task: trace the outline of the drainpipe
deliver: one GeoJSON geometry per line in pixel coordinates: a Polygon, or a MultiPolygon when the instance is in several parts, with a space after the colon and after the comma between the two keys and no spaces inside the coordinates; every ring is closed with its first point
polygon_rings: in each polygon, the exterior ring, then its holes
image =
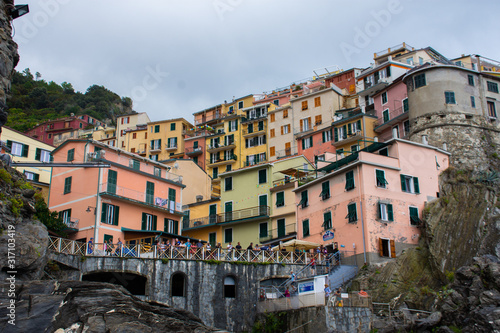
{"type": "Polygon", "coordinates": [[[364,261],[365,265],[367,261],[366,252],[366,247],[365,230],[364,225],[363,208],[361,195],[362,191],[361,192],[360,172],[360,168],[358,164],[357,169],[358,183],[360,186],[359,190],[360,204],[360,214],[362,230],[363,240],[363,247],[364,261]]]}

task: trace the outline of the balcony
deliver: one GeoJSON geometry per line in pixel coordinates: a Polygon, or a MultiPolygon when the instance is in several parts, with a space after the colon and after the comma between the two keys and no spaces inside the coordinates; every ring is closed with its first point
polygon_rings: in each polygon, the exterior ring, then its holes
{"type": "Polygon", "coordinates": [[[211,153],[215,153],[215,152],[227,150],[232,149],[234,149],[236,146],[234,142],[228,142],[227,144],[215,143],[213,145],[209,145],[207,148],[207,152],[211,153]]]}
{"type": "Polygon", "coordinates": [[[64,231],[67,233],[77,232],[78,230],[79,219],[73,218],[70,218],[63,220],[63,222],[67,227],[64,231]]]}
{"type": "Polygon", "coordinates": [[[266,235],[259,235],[259,239],[260,243],[271,243],[275,242],[280,241],[294,237],[296,234],[296,225],[294,222],[293,224],[289,224],[284,226],[284,228],[277,228],[269,230],[266,235]]]}
{"type": "Polygon", "coordinates": [[[249,219],[264,218],[269,218],[270,212],[270,206],[256,206],[250,208],[217,214],[211,215],[204,217],[196,219],[192,219],[183,222],[183,229],[199,228],[198,227],[214,225],[222,223],[236,223],[245,221],[249,219]]]}
{"type": "Polygon", "coordinates": [[[247,160],[244,162],[244,166],[246,167],[251,166],[263,164],[268,162],[265,153],[261,153],[261,154],[247,156],[247,160]]]}
{"type": "Polygon", "coordinates": [[[278,159],[298,154],[298,150],[297,147],[290,147],[292,148],[288,148],[281,150],[275,152],[277,160],[278,159]]]}
{"type": "Polygon", "coordinates": [[[259,120],[266,119],[267,117],[267,112],[266,112],[250,117],[242,117],[241,119],[241,123],[253,122],[259,120]]]}
{"type": "Polygon", "coordinates": [[[374,124],[374,131],[378,133],[379,133],[395,124],[405,120],[408,119],[408,110],[407,110],[403,112],[403,108],[401,107],[389,113],[388,117],[385,120],[383,117],[378,119],[374,124]]]}
{"type": "Polygon", "coordinates": [[[339,133],[338,141],[332,142],[333,145],[337,146],[337,144],[342,145],[350,143],[355,142],[364,138],[364,134],[362,130],[358,130],[349,134],[345,133],[344,133],[342,137],[339,133]]]}
{"type": "MultiPolygon", "coordinates": [[[[109,197],[134,204],[172,213],[178,215],[183,215],[181,203],[175,202],[170,200],[155,196],[148,195],[144,192],[137,191],[132,189],[107,183],[101,183],[99,186],[99,194],[102,196],[109,197]]],[[[168,194],[164,193],[164,197],[168,197],[168,194]]]]}
{"type": "Polygon", "coordinates": [[[149,152],[154,154],[155,153],[160,153],[161,151],[161,146],[159,145],[155,146],[150,147],[150,151],[149,152]]]}
{"type": "Polygon", "coordinates": [[[165,150],[168,151],[173,151],[177,150],[178,147],[176,143],[174,144],[170,143],[172,144],[165,144],[165,150]]]}
{"type": "Polygon", "coordinates": [[[201,126],[206,128],[198,129],[188,129],[185,134],[185,136],[190,138],[195,137],[203,137],[207,136],[212,135],[215,133],[214,129],[212,128],[209,129],[204,126],[201,126]]]}
{"type": "Polygon", "coordinates": [[[203,154],[203,151],[201,147],[195,147],[197,148],[192,147],[194,148],[185,148],[185,154],[188,156],[197,156],[203,154]]]}
{"type": "Polygon", "coordinates": [[[209,167],[214,167],[222,165],[230,164],[234,163],[237,159],[237,156],[233,154],[232,156],[224,157],[223,159],[219,159],[213,160],[207,159],[207,163],[209,167]]]}
{"type": "Polygon", "coordinates": [[[264,125],[260,127],[258,126],[253,126],[253,128],[244,128],[242,131],[243,136],[246,138],[263,134],[265,134],[268,126],[264,125]]]}
{"type": "Polygon", "coordinates": [[[195,119],[195,125],[200,125],[205,123],[214,121],[222,119],[222,116],[219,111],[219,113],[214,113],[207,115],[201,117],[203,118],[199,119],[195,119]]]}

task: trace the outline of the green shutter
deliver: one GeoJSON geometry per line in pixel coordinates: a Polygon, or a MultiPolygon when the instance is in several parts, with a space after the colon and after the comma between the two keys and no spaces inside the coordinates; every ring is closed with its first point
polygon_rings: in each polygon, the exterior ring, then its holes
{"type": "Polygon", "coordinates": [[[71,191],[71,189],[72,177],[67,177],[65,180],[64,190],[64,194],[70,193],[71,191]]]}
{"type": "Polygon", "coordinates": [[[341,139],[345,139],[346,137],[347,129],[347,125],[343,125],[343,138],[341,139]]]}
{"type": "Polygon", "coordinates": [[[279,237],[284,237],[286,233],[286,230],[285,219],[279,219],[278,221],[277,219],[278,236],[279,237]]]}
{"type": "Polygon", "coordinates": [[[328,212],[324,213],[324,220],[323,224],[324,230],[327,230],[331,228],[331,212],[328,212]]]}
{"type": "Polygon", "coordinates": [[[352,133],[352,125],[350,122],[347,126],[347,132],[350,136],[352,133]]]}
{"type": "Polygon", "coordinates": [[[376,177],[377,181],[381,184],[382,187],[386,187],[384,186],[388,184],[388,183],[385,178],[385,174],[383,170],[376,170],[376,177]]]}
{"type": "Polygon", "coordinates": [[[146,203],[150,204],[154,204],[154,183],[148,181],[146,185],[146,203]]]}
{"type": "Polygon", "coordinates": [[[69,150],[68,149],[67,156],[67,162],[70,162],[74,160],[74,153],[75,149],[74,148],[69,150]]]}
{"type": "Polygon", "coordinates": [[[36,182],[40,181],[39,180],[39,177],[40,175],[36,173],[34,175],[34,179],[32,179],[36,182]]]}
{"type": "Polygon", "coordinates": [[[361,125],[361,120],[357,120],[357,128],[360,132],[362,130],[361,125]]]}
{"type": "Polygon", "coordinates": [[[259,180],[259,184],[262,184],[267,182],[267,174],[266,169],[262,170],[259,170],[259,174],[258,175],[259,179],[257,180],[259,180]]]}
{"type": "Polygon", "coordinates": [[[388,221],[394,221],[393,212],[393,208],[392,204],[387,204],[388,221]]]}
{"type": "Polygon", "coordinates": [[[41,159],[41,150],[40,148],[36,148],[35,159],[35,160],[40,161],[41,159]]]}
{"type": "Polygon", "coordinates": [[[113,222],[112,220],[113,225],[118,225],[119,217],[119,206],[114,206],[114,217],[113,222]]]}
{"type": "Polygon", "coordinates": [[[312,148],[313,146],[313,137],[311,136],[307,139],[309,139],[309,144],[310,142],[309,147],[312,148]]]}
{"type": "Polygon", "coordinates": [[[418,224],[419,222],[418,212],[418,208],[414,207],[409,207],[410,216],[410,220],[411,224],[418,224]]]}
{"type": "Polygon", "coordinates": [[[381,219],[382,218],[381,209],[381,204],[379,201],[377,204],[378,209],[377,212],[378,219],[381,219]]]}
{"type": "Polygon", "coordinates": [[[352,169],[351,171],[347,172],[346,175],[346,181],[345,190],[347,191],[353,189],[355,186],[354,181],[354,177],[352,169]]]}
{"type": "Polygon", "coordinates": [[[264,129],[264,125],[263,121],[260,121],[258,124],[258,130],[261,131],[264,129]]]}
{"type": "Polygon", "coordinates": [[[29,145],[27,145],[23,144],[22,147],[22,152],[21,157],[28,157],[29,147],[29,145]]]}
{"type": "Polygon", "coordinates": [[[416,194],[417,194],[421,193],[419,191],[419,186],[418,177],[413,177],[414,186],[414,190],[416,194]]]}
{"type": "Polygon", "coordinates": [[[336,128],[334,128],[334,141],[337,142],[338,140],[338,129],[336,128]]]}
{"type": "Polygon", "coordinates": [[[325,143],[326,141],[325,135],[326,137],[325,132],[322,132],[322,142],[325,143]]]}
{"type": "Polygon", "coordinates": [[[235,128],[237,131],[238,127],[238,120],[237,119],[233,122],[235,122],[235,128]]]}
{"type": "Polygon", "coordinates": [[[143,212],[142,215],[141,231],[142,230],[148,230],[146,229],[147,225],[147,214],[143,212]]]}
{"type": "Polygon", "coordinates": [[[178,235],[179,233],[179,221],[174,221],[174,234],[178,235]]]}
{"type": "Polygon", "coordinates": [[[157,216],[155,215],[153,215],[153,221],[152,230],[157,230],[157,216]]]}
{"type": "Polygon", "coordinates": [[[261,238],[266,237],[268,236],[267,223],[262,223],[260,224],[259,225],[259,237],[261,238]]]}
{"type": "Polygon", "coordinates": [[[276,206],[279,207],[284,206],[284,192],[278,192],[276,195],[276,206]]]}
{"type": "Polygon", "coordinates": [[[401,174],[400,176],[401,182],[401,188],[403,192],[406,192],[407,191],[405,179],[406,179],[405,175],[401,174]]]}
{"type": "Polygon", "coordinates": [[[106,221],[107,210],[108,204],[104,203],[102,203],[101,220],[101,222],[105,223],[106,221]]]}
{"type": "Polygon", "coordinates": [[[171,188],[169,188],[168,194],[168,198],[170,201],[174,201],[175,203],[176,197],[176,190],[171,188]]]}
{"type": "Polygon", "coordinates": [[[12,141],[11,140],[7,140],[7,146],[9,149],[10,151],[12,148],[12,141]]]}
{"type": "Polygon", "coordinates": [[[108,177],[107,192],[114,194],[116,194],[117,180],[117,172],[113,170],[109,170],[108,173],[108,177]]]}
{"type": "Polygon", "coordinates": [[[349,204],[347,208],[348,208],[348,215],[345,217],[348,218],[349,223],[357,221],[357,216],[356,203],[352,203],[350,204],[349,204]]]}
{"type": "Polygon", "coordinates": [[[303,220],[302,224],[303,232],[303,237],[309,236],[309,220],[303,220]]]}
{"type": "Polygon", "coordinates": [[[303,137],[302,142],[302,149],[305,150],[306,149],[305,146],[305,140],[303,137]]]}

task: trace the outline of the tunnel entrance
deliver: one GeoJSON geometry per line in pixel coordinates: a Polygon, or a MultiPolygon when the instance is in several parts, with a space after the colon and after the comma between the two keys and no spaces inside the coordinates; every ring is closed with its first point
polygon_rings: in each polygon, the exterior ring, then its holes
{"type": "Polygon", "coordinates": [[[86,281],[101,282],[111,283],[123,286],[126,289],[133,295],[145,295],[146,286],[147,278],[136,274],[131,273],[115,272],[101,272],[97,273],[86,274],[82,276],[82,281],[86,281]]]}

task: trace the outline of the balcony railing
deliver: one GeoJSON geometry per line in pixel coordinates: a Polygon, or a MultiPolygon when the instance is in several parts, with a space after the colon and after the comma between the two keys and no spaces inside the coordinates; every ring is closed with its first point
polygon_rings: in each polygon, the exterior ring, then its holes
{"type": "Polygon", "coordinates": [[[214,113],[216,114],[212,114],[204,116],[200,119],[196,119],[195,121],[195,125],[198,125],[215,120],[218,120],[222,118],[222,115],[219,113],[214,113]]]}
{"type": "Polygon", "coordinates": [[[241,123],[252,122],[261,119],[265,119],[267,116],[267,112],[266,112],[262,114],[261,113],[258,117],[257,115],[252,117],[242,117],[241,119],[241,123]]]}
{"type": "Polygon", "coordinates": [[[264,133],[267,131],[267,127],[268,126],[264,125],[263,126],[259,128],[259,126],[253,126],[253,128],[249,130],[248,127],[243,129],[241,133],[245,136],[250,135],[255,135],[259,134],[264,133]]]}
{"type": "Polygon", "coordinates": [[[295,155],[299,152],[298,151],[297,147],[293,147],[289,148],[281,150],[275,152],[276,156],[277,159],[289,156],[295,155]]]}
{"type": "Polygon", "coordinates": [[[217,214],[212,215],[196,219],[192,219],[183,222],[183,229],[187,229],[207,225],[211,225],[221,223],[230,222],[234,222],[240,220],[252,218],[263,217],[268,217],[270,213],[270,206],[256,206],[250,208],[217,214]]]}
{"type": "Polygon", "coordinates": [[[383,114],[382,115],[374,124],[374,127],[378,127],[389,123],[394,119],[403,114],[407,114],[408,110],[404,111],[403,112],[403,107],[400,107],[390,112],[388,116],[388,119],[384,119],[383,114]]]}
{"type": "Polygon", "coordinates": [[[285,228],[282,229],[278,228],[272,229],[268,231],[266,235],[259,235],[259,239],[260,243],[263,243],[268,242],[273,240],[277,240],[282,238],[296,234],[296,224],[295,223],[291,224],[285,225],[285,228]]]}
{"type": "Polygon", "coordinates": [[[265,156],[265,154],[261,154],[264,155],[264,156],[259,157],[259,159],[248,160],[243,163],[245,167],[257,165],[264,164],[268,162],[266,157],[265,156]]]}
{"type": "Polygon", "coordinates": [[[237,160],[237,156],[234,154],[231,156],[224,156],[223,158],[219,159],[207,159],[207,164],[211,167],[215,166],[216,165],[221,165],[226,164],[233,163],[237,160]]]}
{"type": "Polygon", "coordinates": [[[191,147],[187,148],[185,148],[185,154],[189,156],[194,156],[201,155],[203,153],[203,149],[200,147],[195,147],[197,148],[191,147]]]}
{"type": "Polygon", "coordinates": [[[176,150],[178,148],[177,144],[165,144],[165,147],[166,151],[176,150]]]}
{"type": "Polygon", "coordinates": [[[71,218],[63,220],[63,222],[68,228],[73,229],[78,229],[79,219],[74,218],[71,218]]]}
{"type": "Polygon", "coordinates": [[[228,142],[227,144],[221,143],[216,143],[207,147],[207,151],[210,153],[225,150],[235,148],[235,144],[233,140],[232,142],[228,142]]]}

